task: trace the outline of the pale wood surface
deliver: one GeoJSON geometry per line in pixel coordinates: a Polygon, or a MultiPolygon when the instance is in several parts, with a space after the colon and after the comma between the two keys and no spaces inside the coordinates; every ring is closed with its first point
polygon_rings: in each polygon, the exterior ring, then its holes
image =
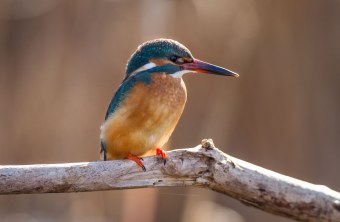
{"type": "Polygon", "coordinates": [[[256,207],[265,211],[302,221],[340,221],[340,193],[321,185],[316,185],[292,178],[254,165],[225,154],[218,149],[213,147],[212,143],[205,141],[204,148],[200,145],[194,148],[174,150],[168,152],[167,164],[163,166],[163,161],[158,157],[147,157],[143,160],[148,171],[144,172],[134,162],[126,160],[55,164],[19,165],[6,165],[0,166],[0,194],[25,194],[81,192],[152,187],[169,187],[186,186],[207,188],[232,197],[239,200],[248,205],[256,207]]]}

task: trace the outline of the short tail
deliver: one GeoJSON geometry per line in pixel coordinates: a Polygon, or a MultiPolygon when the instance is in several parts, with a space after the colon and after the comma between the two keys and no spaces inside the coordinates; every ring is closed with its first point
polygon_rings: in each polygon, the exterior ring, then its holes
{"type": "Polygon", "coordinates": [[[106,149],[105,144],[102,140],[101,142],[101,147],[100,152],[103,156],[103,160],[106,161],[107,159],[106,149]]]}

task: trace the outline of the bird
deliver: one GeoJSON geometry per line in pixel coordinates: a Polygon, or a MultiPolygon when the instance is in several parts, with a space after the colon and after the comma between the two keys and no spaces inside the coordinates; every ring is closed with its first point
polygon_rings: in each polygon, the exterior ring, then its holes
{"type": "Polygon", "coordinates": [[[159,155],[166,165],[166,153],[162,148],[169,139],[177,124],[184,109],[187,98],[187,91],[182,76],[188,73],[202,73],[226,76],[239,77],[237,73],[224,68],[201,61],[193,57],[192,53],[182,44],[174,40],[161,38],[147,41],[140,45],[127,62],[125,77],[112,98],[107,110],[103,124],[101,125],[100,140],[101,147],[100,151],[103,160],[129,159],[133,161],[146,172],[146,169],[143,163],[143,156],[154,155],[159,155]]]}

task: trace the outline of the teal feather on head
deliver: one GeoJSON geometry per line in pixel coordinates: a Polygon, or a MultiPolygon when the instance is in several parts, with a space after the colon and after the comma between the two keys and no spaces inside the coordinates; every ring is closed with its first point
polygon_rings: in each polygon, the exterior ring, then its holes
{"type": "Polygon", "coordinates": [[[138,49],[134,52],[129,61],[126,68],[126,75],[127,77],[136,70],[146,64],[150,62],[150,59],[168,59],[172,56],[192,58],[192,54],[185,46],[176,41],[169,39],[158,39],[154,40],[148,41],[138,47],[138,49]]]}

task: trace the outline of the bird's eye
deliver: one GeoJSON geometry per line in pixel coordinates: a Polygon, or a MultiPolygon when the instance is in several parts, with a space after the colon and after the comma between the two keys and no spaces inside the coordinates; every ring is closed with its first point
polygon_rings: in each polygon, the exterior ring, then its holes
{"type": "Polygon", "coordinates": [[[170,62],[171,61],[174,63],[178,64],[182,64],[185,63],[184,59],[175,55],[171,55],[173,56],[170,56],[169,60],[170,58],[170,62]]]}
{"type": "Polygon", "coordinates": [[[170,55],[170,60],[175,63],[176,63],[176,62],[178,58],[176,55],[172,55],[171,57],[170,55]]]}

